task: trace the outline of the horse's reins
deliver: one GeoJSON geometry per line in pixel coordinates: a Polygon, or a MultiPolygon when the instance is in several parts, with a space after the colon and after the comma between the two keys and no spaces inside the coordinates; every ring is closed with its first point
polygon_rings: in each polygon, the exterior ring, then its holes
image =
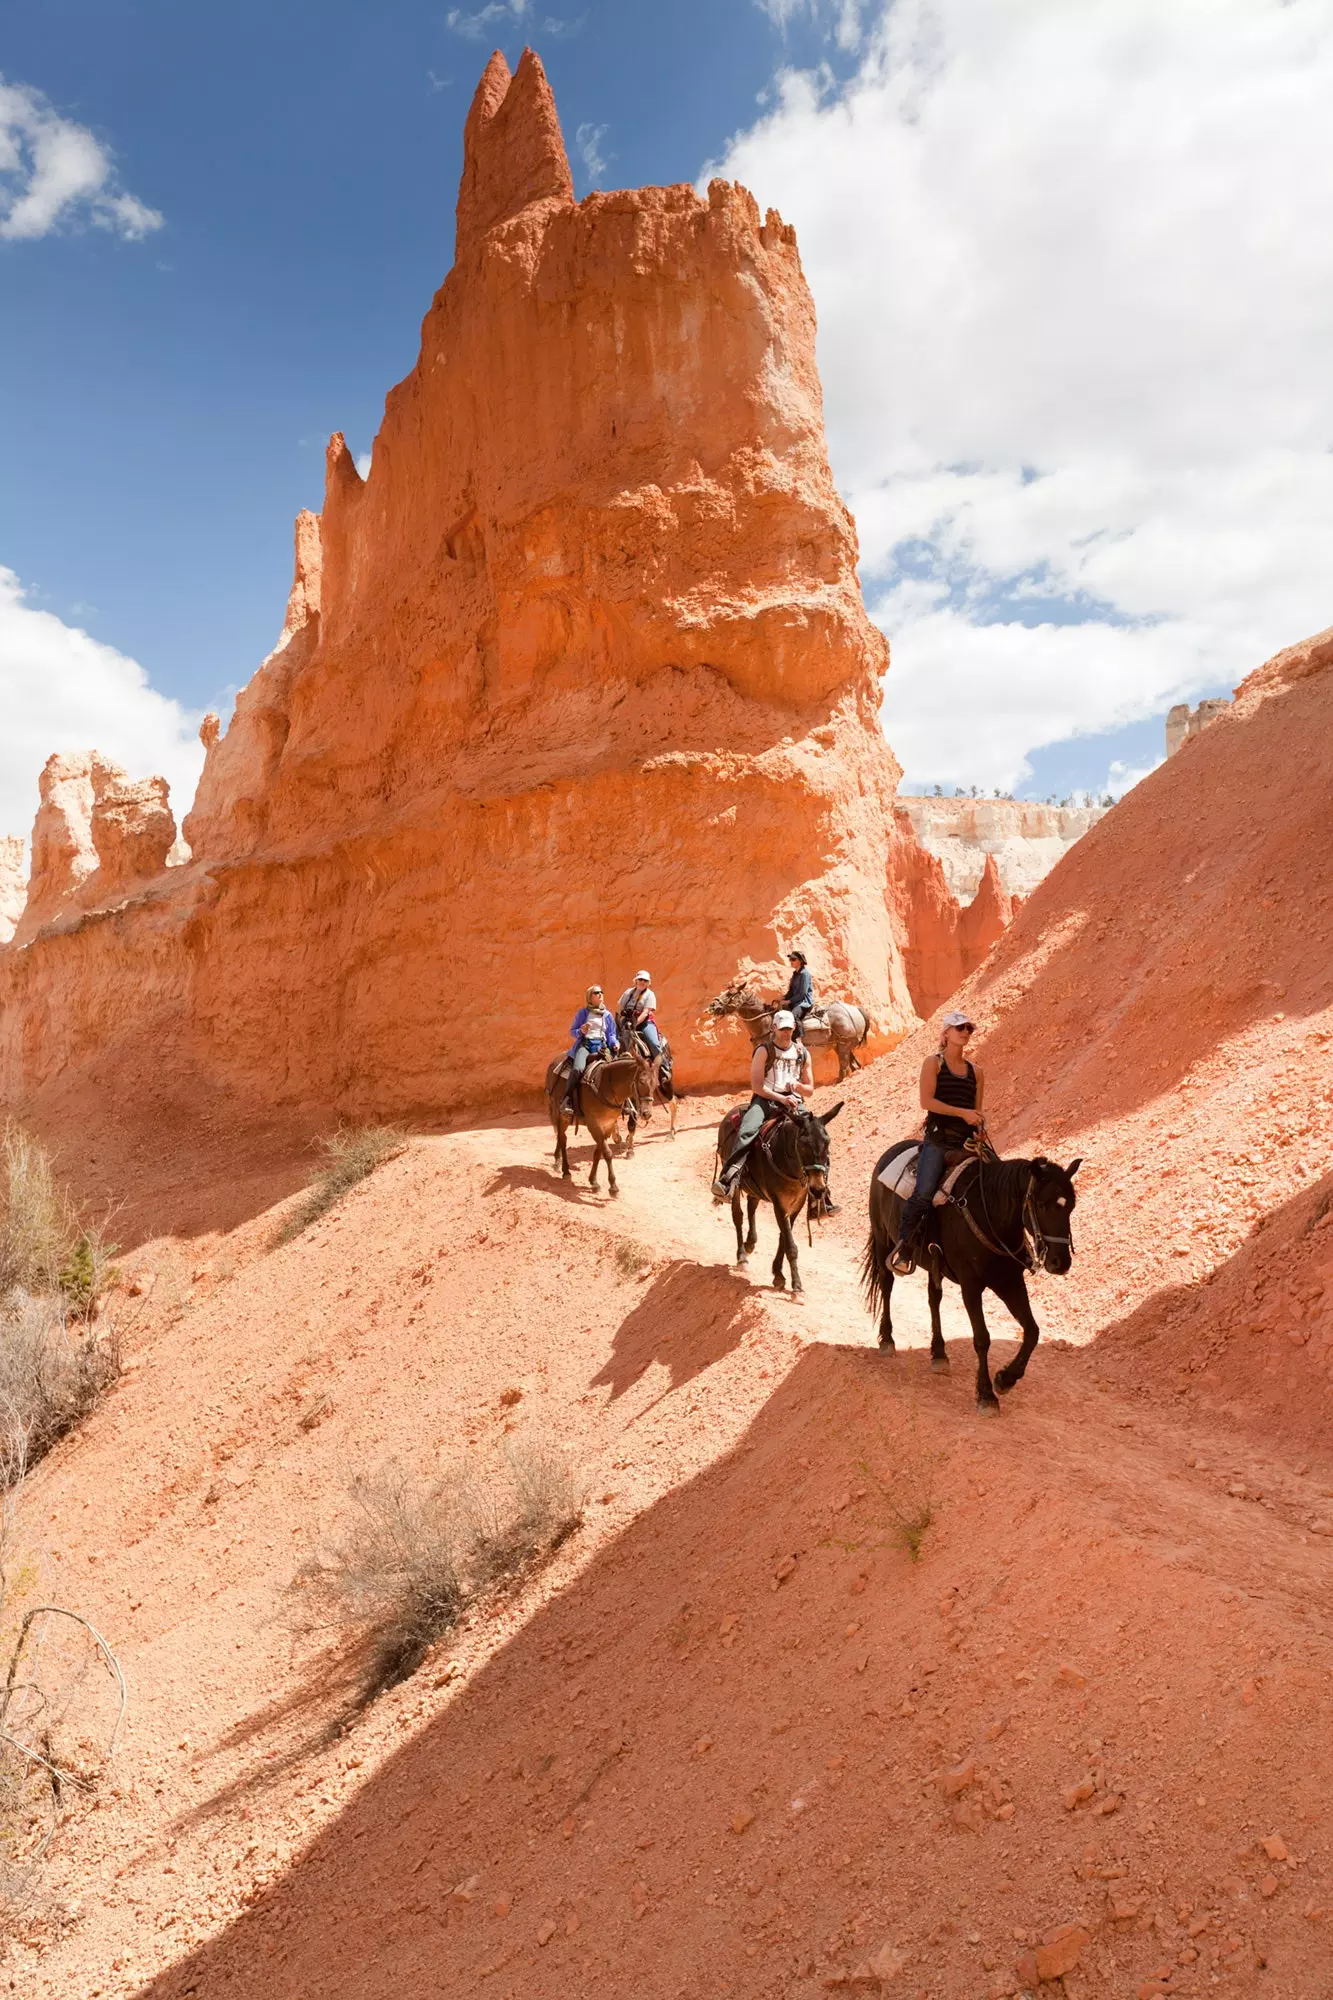
{"type": "Polygon", "coordinates": [[[979,1157],[976,1189],[990,1236],[986,1235],[972,1214],[966,1197],[954,1194],[949,1197],[983,1246],[1017,1263],[1025,1270],[1032,1272],[1045,1267],[1047,1248],[1051,1245],[1072,1246],[1072,1237],[1044,1233],[1037,1218],[1033,1196],[1034,1175],[1030,1172],[1025,1190],[1020,1219],[1020,1249],[1016,1251],[1002,1241],[990,1217],[984,1182],[981,1171],[985,1161],[979,1157]]]}

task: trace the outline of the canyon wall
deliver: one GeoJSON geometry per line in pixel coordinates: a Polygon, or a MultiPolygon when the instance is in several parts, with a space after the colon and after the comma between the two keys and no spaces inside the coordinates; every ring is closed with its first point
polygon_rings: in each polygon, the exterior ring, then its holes
{"type": "Polygon", "coordinates": [[[364,482],[340,435],[330,443],[323,511],[297,519],[295,577],[281,641],[240,696],[229,728],[205,720],[206,768],[183,830],[193,858],[167,871],[171,813],[160,780],[136,789],[72,759],[48,767],[21,940],[0,952],[0,1090],[11,1107],[72,1090],[126,1103],[411,1115],[530,1093],[593,978],[615,991],[647,964],[688,1080],[732,1079],[743,1066],[744,1037],[702,1010],[737,975],[779,983],[786,947],[804,946],[821,993],[860,999],[885,1045],[915,1019],[904,964],[915,848],[893,808],[899,771],[877,723],[887,648],[859,596],[854,528],[828,471],[812,309],[792,230],[737,185],[654,188],[574,199],[555,109],[539,61],[527,52],[514,75],[493,56],[468,114],[454,264],[424,319],[419,363],[391,393],[364,482]]]}
{"type": "Polygon", "coordinates": [[[1034,801],[899,795],[897,803],[921,844],[941,861],[949,894],[963,902],[977,895],[988,855],[994,857],[1000,884],[1009,896],[1026,898],[1062,856],[1102,818],[1109,807],[1057,807],[1034,801]]]}
{"type": "Polygon", "coordinates": [[[0,840],[0,944],[6,943],[12,936],[23,910],[27,893],[27,869],[22,836],[2,836],[0,840]]]}

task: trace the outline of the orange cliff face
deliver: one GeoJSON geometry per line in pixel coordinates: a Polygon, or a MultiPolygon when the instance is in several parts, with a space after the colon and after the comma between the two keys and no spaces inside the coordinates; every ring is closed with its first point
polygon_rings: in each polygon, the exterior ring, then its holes
{"type": "Polygon", "coordinates": [[[498,53],[487,67],[467,121],[454,265],[425,317],[419,364],[390,395],[366,482],[335,436],[322,515],[298,518],[296,577],[281,642],[242,694],[227,733],[206,721],[207,764],[184,830],[194,861],[111,901],[108,878],[81,879],[74,927],[42,892],[1,961],[0,1089],[20,1104],[91,1061],[108,1088],[208,1092],[316,1113],[445,1109],[531,1090],[592,979],[616,991],[647,964],[687,1083],[735,1076],[744,1038],[702,1010],[738,974],[778,983],[786,945],[804,945],[821,992],[859,999],[888,1038],[914,1020],[902,959],[905,895],[893,796],[899,771],[877,724],[887,646],[861,604],[853,523],[833,487],[824,444],[813,310],[791,229],[729,183],[592,195],[577,205],[542,65],[528,52],[512,78],[498,53]]]}

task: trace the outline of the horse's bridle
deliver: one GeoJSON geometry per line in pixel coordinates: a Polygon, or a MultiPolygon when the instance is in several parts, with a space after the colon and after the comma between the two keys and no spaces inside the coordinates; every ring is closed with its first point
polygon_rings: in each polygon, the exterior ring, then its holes
{"type": "Polygon", "coordinates": [[[1066,1246],[1072,1256],[1072,1235],[1049,1234],[1043,1231],[1037,1216],[1033,1194],[1035,1172],[1029,1174],[1021,1211],[1021,1248],[1015,1251],[1001,1240],[990,1217],[981,1172],[983,1161],[979,1159],[977,1189],[989,1236],[984,1232],[971,1213],[965,1196],[953,1195],[952,1199],[975,1234],[985,1247],[1014,1261],[1024,1270],[1031,1272],[1046,1268],[1048,1246],[1066,1246]]]}

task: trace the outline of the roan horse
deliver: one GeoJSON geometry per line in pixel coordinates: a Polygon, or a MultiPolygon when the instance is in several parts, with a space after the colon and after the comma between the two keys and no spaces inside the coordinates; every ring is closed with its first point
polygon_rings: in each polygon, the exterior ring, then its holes
{"type": "MultiPolygon", "coordinates": [[[[1040,1332],[1029,1302],[1025,1273],[1042,1269],[1054,1275],[1068,1274],[1073,1257],[1071,1218],[1076,1199],[1073,1182],[1081,1161],[1076,1159],[1066,1168],[1041,1157],[1010,1160],[983,1159],[964,1168],[947,1203],[934,1208],[924,1258],[927,1264],[932,1367],[949,1368],[940,1321],[943,1276],[958,1284],[972,1328],[977,1361],[977,1406],[986,1415],[998,1412],[997,1390],[1007,1393],[1023,1376],[1040,1332]],[[984,1291],[994,1291],[1022,1329],[1020,1351],[991,1379],[988,1361],[990,1338],[983,1311],[984,1291]]],[[[880,1180],[881,1171],[913,1141],[903,1141],[888,1150],[872,1170],[869,1202],[870,1230],[861,1270],[869,1305],[880,1310],[879,1347],[893,1351],[890,1302],[895,1277],[888,1261],[896,1241],[904,1201],[880,1180]]]]}
{"type": "MultiPolygon", "coordinates": [[[[801,1037],[812,1052],[832,1045],[837,1057],[840,1083],[852,1070],[862,1067],[855,1052],[866,1041],[872,1026],[870,1018],[858,1005],[836,1001],[830,1003],[802,1024],[801,1037]],[[817,1018],[821,1010],[824,1020],[817,1018]]],[[[718,1017],[734,1014],[739,1016],[747,1028],[753,1045],[771,1037],[773,1012],[776,1006],[742,983],[728,988],[708,1003],[708,1012],[718,1017]]]]}
{"type": "MultiPolygon", "coordinates": [[[[756,1214],[761,1200],[771,1201],[778,1227],[778,1247],[772,1268],[773,1288],[784,1290],[783,1258],[790,1266],[792,1294],[803,1293],[792,1221],[801,1211],[811,1193],[822,1193],[827,1185],[829,1146],[826,1129],[842,1108],[840,1101],[821,1117],[805,1109],[789,1113],[779,1112],[752,1143],[730,1205],[737,1241],[737,1267],[744,1267],[757,1242],[756,1214]],[[748,1200],[748,1230],[742,1232],[742,1196],[748,1200]]],[[[723,1165],[734,1151],[742,1112],[733,1109],[720,1122],[716,1145],[718,1162],[723,1165]]]]}
{"type": "Polygon", "coordinates": [[[669,1040],[661,1035],[661,1054],[654,1059],[646,1043],[622,1014],[617,1017],[617,1026],[625,1049],[638,1055],[634,1087],[626,1107],[628,1127],[626,1155],[632,1154],[638,1121],[649,1122],[655,1100],[670,1105],[669,1137],[675,1139],[677,1112],[681,1094],[675,1087],[669,1040]]]}
{"type": "Polygon", "coordinates": [[[634,1087],[637,1060],[633,1055],[590,1062],[579,1091],[580,1113],[573,1118],[564,1110],[564,1058],[554,1059],[545,1075],[548,1110],[556,1136],[554,1159],[560,1166],[563,1180],[572,1178],[567,1151],[566,1134],[570,1124],[584,1123],[595,1144],[589,1186],[596,1189],[599,1162],[606,1160],[610,1195],[617,1196],[618,1188],[608,1141],[615,1132],[622,1113],[634,1087]]]}

